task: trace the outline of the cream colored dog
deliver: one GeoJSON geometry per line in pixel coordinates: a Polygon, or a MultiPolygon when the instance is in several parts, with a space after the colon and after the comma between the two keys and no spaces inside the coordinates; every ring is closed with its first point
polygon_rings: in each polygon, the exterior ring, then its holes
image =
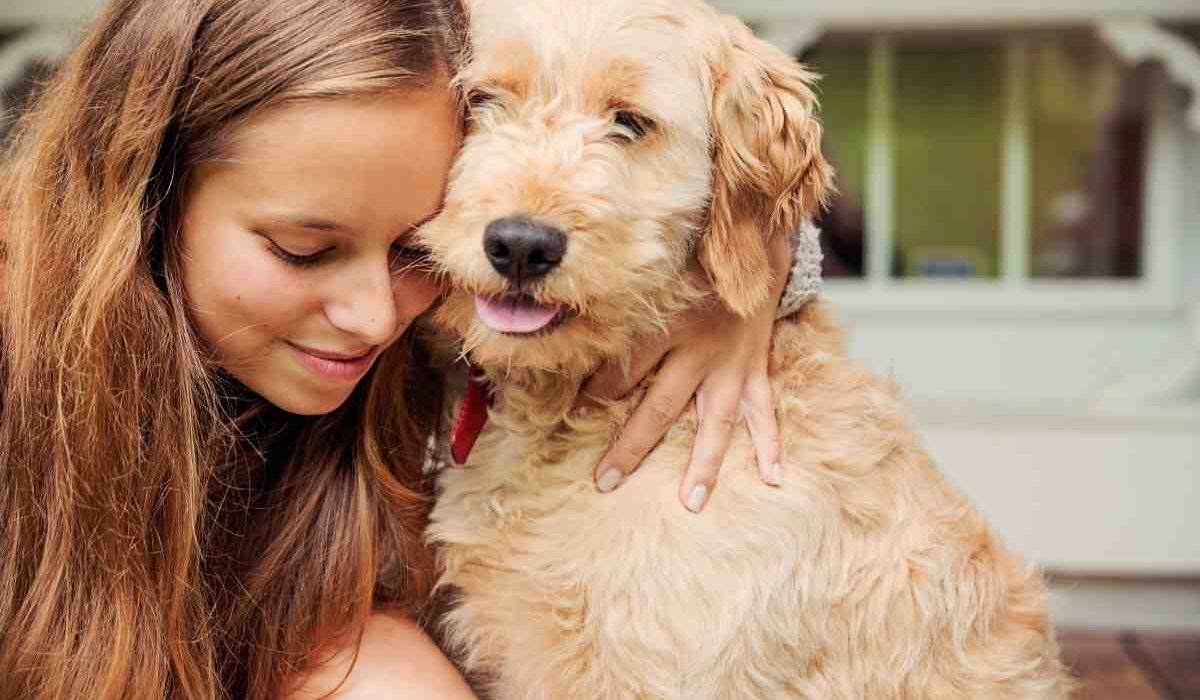
{"type": "Polygon", "coordinates": [[[784,486],[770,489],[758,477],[748,436],[739,431],[707,508],[697,516],[680,507],[676,494],[695,430],[694,413],[682,419],[625,485],[610,495],[596,492],[591,471],[630,408],[628,401],[600,410],[570,409],[583,378],[604,358],[623,357],[642,334],[657,332],[672,314],[697,303],[723,303],[743,315],[768,299],[769,277],[765,240],[788,232],[817,210],[831,187],[807,71],[738,24],[694,0],[477,0],[471,4],[475,56],[461,78],[471,98],[471,127],[450,184],[445,211],[421,235],[457,288],[436,315],[490,380],[496,403],[465,470],[442,470],[431,528],[454,604],[444,621],[448,641],[498,698],[1062,698],[1068,693],[1038,576],[999,543],[976,510],[931,466],[894,387],[846,358],[842,334],[819,303],[776,326],[771,366],[784,458],[784,486]]]}

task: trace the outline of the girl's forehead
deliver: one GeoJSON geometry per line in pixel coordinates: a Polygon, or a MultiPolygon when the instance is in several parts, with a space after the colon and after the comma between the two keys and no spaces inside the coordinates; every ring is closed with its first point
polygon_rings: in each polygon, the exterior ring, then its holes
{"type": "Polygon", "coordinates": [[[453,98],[446,90],[422,90],[374,96],[307,101],[281,106],[252,119],[235,131],[222,157],[199,166],[192,177],[192,190],[206,188],[210,197],[273,215],[337,220],[354,228],[371,229],[422,219],[439,206],[448,172],[460,144],[458,110],[453,98]]]}
{"type": "Polygon", "coordinates": [[[217,137],[229,159],[243,159],[248,155],[264,156],[279,145],[293,143],[298,139],[330,138],[353,139],[360,125],[376,123],[382,115],[389,114],[402,125],[425,126],[441,121],[448,125],[461,125],[455,94],[446,81],[439,80],[428,86],[373,91],[358,90],[343,94],[293,98],[263,107],[225,126],[217,137]]]}

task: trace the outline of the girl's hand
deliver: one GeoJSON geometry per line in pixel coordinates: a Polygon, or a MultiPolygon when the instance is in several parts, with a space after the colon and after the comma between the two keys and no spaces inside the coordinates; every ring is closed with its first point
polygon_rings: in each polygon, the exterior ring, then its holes
{"type": "Polygon", "coordinates": [[[661,363],[658,376],[595,471],[596,486],[604,493],[616,489],[655,447],[695,395],[700,425],[679,494],[680,500],[691,511],[700,512],[711,495],[733,432],[741,417],[746,420],[756,452],[760,475],[771,486],[781,483],[778,429],[766,370],[776,310],[791,264],[791,249],[786,237],[777,236],[768,250],[774,274],[773,302],[744,320],[719,304],[691,311],[672,324],[667,335],[651,340],[634,352],[627,375],[616,362],[605,363],[585,384],[580,396],[585,402],[588,398],[615,399],[623,397],[661,363]]]}

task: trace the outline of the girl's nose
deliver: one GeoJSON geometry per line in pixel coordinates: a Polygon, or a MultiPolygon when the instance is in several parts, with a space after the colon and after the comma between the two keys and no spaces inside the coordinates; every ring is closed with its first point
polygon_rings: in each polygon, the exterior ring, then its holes
{"type": "Polygon", "coordinates": [[[326,304],[325,313],[330,322],[340,330],[353,335],[366,345],[381,345],[390,341],[396,334],[399,315],[397,310],[393,284],[394,279],[387,265],[376,265],[348,278],[336,295],[326,304]]]}

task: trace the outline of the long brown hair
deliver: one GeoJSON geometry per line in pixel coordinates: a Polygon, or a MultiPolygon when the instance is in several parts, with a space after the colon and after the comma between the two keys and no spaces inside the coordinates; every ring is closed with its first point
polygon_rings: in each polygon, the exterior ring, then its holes
{"type": "Polygon", "coordinates": [[[463,49],[464,13],[456,0],[113,0],[22,123],[0,178],[2,385],[0,412],[0,698],[180,698],[269,697],[295,669],[313,662],[323,640],[357,633],[374,606],[392,605],[417,615],[432,569],[419,535],[427,498],[419,463],[428,408],[419,347],[405,339],[389,350],[341,408],[313,420],[286,415],[240,389],[209,365],[189,321],[176,248],[180,193],[191,169],[246,117],[282,101],[443,84],[463,49]]]}

